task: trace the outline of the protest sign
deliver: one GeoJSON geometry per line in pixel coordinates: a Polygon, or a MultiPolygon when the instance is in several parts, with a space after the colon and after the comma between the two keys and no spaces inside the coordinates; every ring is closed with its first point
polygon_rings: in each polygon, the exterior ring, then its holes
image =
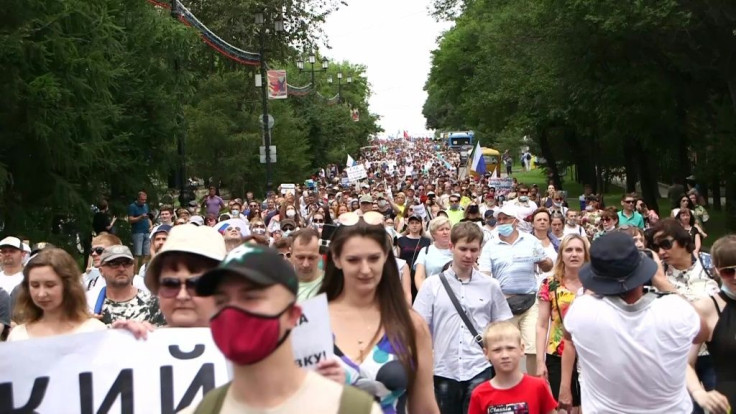
{"type": "Polygon", "coordinates": [[[297,326],[292,333],[293,339],[292,341],[295,361],[300,367],[314,369],[316,368],[316,364],[327,359],[332,358],[334,349],[329,316],[326,294],[321,294],[313,298],[299,303],[302,309],[302,315],[297,326]]]}
{"type": "Polygon", "coordinates": [[[355,182],[365,178],[367,178],[367,174],[366,169],[363,165],[359,165],[351,167],[345,169],[346,173],[347,171],[349,182],[355,182]]]}
{"type": "Polygon", "coordinates": [[[291,183],[293,184],[281,184],[280,187],[280,191],[282,195],[290,194],[295,195],[296,195],[296,188],[295,184],[291,183]]]}
{"type": "Polygon", "coordinates": [[[501,177],[503,178],[495,177],[491,177],[488,181],[488,185],[494,187],[496,190],[496,195],[507,195],[511,191],[512,183],[512,178],[508,177],[501,177]]]}
{"type": "Polygon", "coordinates": [[[416,215],[417,215],[423,219],[427,218],[427,212],[425,206],[422,204],[418,204],[420,205],[416,205],[412,206],[413,211],[415,216],[416,215]]]}
{"type": "MultiPolygon", "coordinates": [[[[137,340],[127,331],[115,329],[75,335],[66,335],[0,344],[0,413],[12,412],[27,413],[85,413],[105,412],[129,414],[138,413],[155,413],[172,414],[190,405],[198,403],[206,392],[229,381],[232,376],[231,366],[217,348],[208,328],[163,328],[150,333],[147,340],[137,340]]],[[[295,361],[301,367],[314,370],[318,362],[333,357],[333,347],[326,296],[323,294],[300,304],[303,312],[298,325],[291,334],[295,361]]]]}

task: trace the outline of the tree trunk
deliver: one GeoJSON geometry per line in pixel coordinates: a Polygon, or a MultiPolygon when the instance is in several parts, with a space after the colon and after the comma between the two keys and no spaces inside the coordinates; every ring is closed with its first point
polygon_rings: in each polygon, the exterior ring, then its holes
{"type": "MultiPolygon", "coordinates": [[[[655,163],[651,162],[647,157],[637,157],[639,169],[642,192],[642,198],[649,208],[660,213],[661,216],[664,213],[659,211],[658,203],[659,195],[659,187],[657,181],[657,177],[655,169],[655,163]]],[[[637,142],[635,154],[646,154],[641,142],[637,142]]]]}
{"type": "Polygon", "coordinates": [[[635,143],[628,139],[624,143],[623,149],[624,153],[624,165],[626,177],[625,184],[625,193],[631,193],[636,192],[636,183],[638,179],[637,160],[639,158],[639,154],[635,149],[635,143]]]}
{"type": "Polygon", "coordinates": [[[718,178],[714,178],[711,183],[711,192],[713,199],[713,203],[711,208],[716,211],[721,211],[723,208],[721,201],[722,194],[721,191],[721,180],[718,178]]]}
{"type": "Polygon", "coordinates": [[[736,228],[736,173],[732,171],[726,175],[725,181],[726,203],[726,229],[733,232],[736,228]]]}
{"type": "Polygon", "coordinates": [[[571,150],[570,153],[575,165],[575,178],[576,182],[593,187],[595,187],[595,169],[593,165],[592,159],[589,155],[589,144],[583,142],[583,141],[574,130],[568,129],[565,133],[564,138],[571,150]]]}
{"type": "Polygon", "coordinates": [[[540,149],[542,153],[542,156],[546,159],[548,172],[551,174],[551,178],[554,182],[555,188],[562,188],[560,177],[557,164],[547,136],[548,132],[548,128],[541,128],[538,132],[540,149]]]}

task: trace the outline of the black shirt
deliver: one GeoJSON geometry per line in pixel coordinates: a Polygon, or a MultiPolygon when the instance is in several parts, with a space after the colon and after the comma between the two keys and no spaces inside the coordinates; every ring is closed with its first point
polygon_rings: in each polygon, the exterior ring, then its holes
{"type": "Polygon", "coordinates": [[[421,237],[418,239],[411,238],[407,236],[402,236],[397,241],[400,251],[399,257],[407,262],[410,268],[411,269],[421,249],[431,245],[431,240],[425,237],[421,237]]]}
{"type": "Polygon", "coordinates": [[[93,221],[92,226],[95,233],[99,234],[103,232],[109,232],[114,234],[113,229],[108,230],[107,227],[110,226],[111,220],[107,213],[103,212],[97,212],[93,217],[93,221]]]}

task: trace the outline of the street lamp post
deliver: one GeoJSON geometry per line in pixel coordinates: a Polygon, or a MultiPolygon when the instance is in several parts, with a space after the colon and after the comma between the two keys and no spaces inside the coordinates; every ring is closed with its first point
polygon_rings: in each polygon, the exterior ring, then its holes
{"type": "MultiPolygon", "coordinates": [[[[316,57],[312,51],[308,57],[308,61],[310,65],[311,78],[312,88],[314,89],[316,85],[315,80],[315,72],[326,72],[329,66],[328,59],[325,57],[322,58],[321,63],[321,68],[316,70],[314,68],[316,61],[316,57]]],[[[301,58],[296,62],[298,68],[300,72],[305,72],[304,66],[304,62],[301,58]]]]}
{"type": "MultiPolygon", "coordinates": [[[[271,153],[270,149],[271,143],[271,136],[268,119],[269,118],[268,109],[268,87],[267,70],[265,54],[266,48],[266,37],[267,31],[265,27],[266,23],[266,16],[262,13],[256,13],[254,16],[255,23],[260,26],[260,51],[260,67],[262,102],[262,116],[263,140],[265,153],[266,169],[266,194],[272,189],[271,153]]],[[[274,28],[276,32],[283,31],[283,21],[278,17],[274,24],[274,28]]]]}
{"type": "MultiPolygon", "coordinates": [[[[342,83],[343,75],[342,71],[341,71],[337,73],[338,87],[338,103],[342,103],[341,89],[342,91],[342,83]]],[[[348,75],[346,79],[346,84],[351,84],[352,82],[352,76],[348,75]]],[[[328,77],[328,83],[332,84],[333,80],[331,76],[329,79],[328,77]]]]}
{"type": "MultiPolygon", "coordinates": [[[[186,172],[186,128],[182,128],[183,120],[183,115],[179,109],[176,114],[177,136],[177,144],[178,170],[176,174],[178,178],[179,195],[178,199],[181,207],[185,207],[191,199],[186,187],[187,183],[186,172]]],[[[177,5],[177,0],[171,0],[171,17],[178,20],[179,13],[177,5]]],[[[178,56],[174,60],[174,72],[176,77],[179,77],[180,66],[178,56]]]]}

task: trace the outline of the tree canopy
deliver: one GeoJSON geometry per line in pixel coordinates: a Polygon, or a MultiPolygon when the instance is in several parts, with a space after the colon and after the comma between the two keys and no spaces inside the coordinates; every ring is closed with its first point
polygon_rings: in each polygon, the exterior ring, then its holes
{"type": "Polygon", "coordinates": [[[443,129],[474,129],[484,144],[508,148],[520,147],[522,137],[529,136],[533,148],[545,158],[555,180],[560,184],[558,165],[576,165],[580,181],[602,189],[614,171],[625,171],[629,192],[640,181],[644,199],[652,206],[657,206],[657,182],[681,181],[694,173],[705,191],[711,193],[720,208],[721,186],[726,186],[729,209],[736,209],[736,149],[727,143],[734,142],[736,113],[736,35],[736,6],[722,2],[674,0],[652,2],[601,0],[560,1],[556,0],[436,0],[435,13],[441,18],[458,12],[454,27],[444,34],[432,59],[432,67],[426,86],[428,96],[424,109],[428,127],[443,129]]]}

